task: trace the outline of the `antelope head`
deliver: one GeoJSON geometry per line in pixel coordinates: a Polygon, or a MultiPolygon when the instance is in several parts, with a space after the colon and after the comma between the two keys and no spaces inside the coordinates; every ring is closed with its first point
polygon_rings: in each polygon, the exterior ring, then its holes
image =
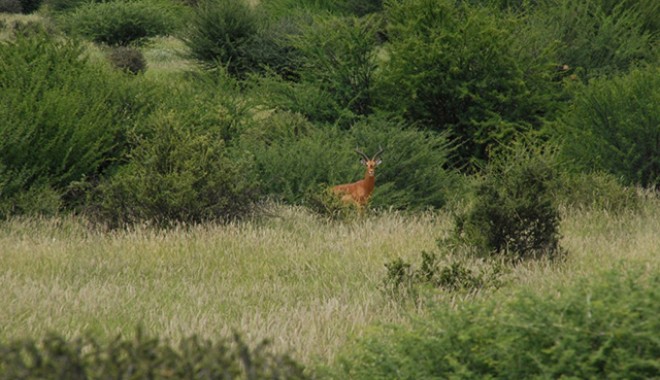
{"type": "Polygon", "coordinates": [[[381,146],[380,148],[378,152],[374,154],[373,158],[370,158],[363,152],[356,148],[355,150],[362,158],[359,162],[366,167],[366,172],[365,177],[375,177],[375,168],[383,161],[378,157],[384,150],[381,146]]]}

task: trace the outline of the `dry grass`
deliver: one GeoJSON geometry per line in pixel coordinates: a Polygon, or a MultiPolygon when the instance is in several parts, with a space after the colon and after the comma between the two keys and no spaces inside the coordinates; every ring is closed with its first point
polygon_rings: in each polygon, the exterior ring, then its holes
{"type": "MultiPolygon", "coordinates": [[[[150,333],[174,340],[194,334],[209,338],[229,335],[233,329],[242,332],[250,342],[271,337],[276,348],[289,351],[303,362],[329,363],[347,340],[359,336],[372,324],[405,321],[413,306],[402,306],[387,298],[380,289],[385,273],[384,264],[398,257],[417,263],[422,250],[434,250],[436,238],[450,227],[449,219],[442,215],[406,216],[390,212],[347,223],[327,223],[298,208],[277,208],[278,216],[264,221],[238,223],[226,226],[209,225],[160,231],[145,227],[109,233],[95,230],[74,219],[14,220],[0,225],[0,288],[0,339],[42,335],[50,330],[72,337],[87,332],[109,338],[119,334],[131,335],[140,324],[150,333]]],[[[514,268],[507,287],[526,286],[552,293],[556,284],[574,280],[607,268],[641,262],[656,274],[660,266],[660,207],[654,200],[644,212],[615,215],[594,211],[576,212],[567,216],[563,224],[563,246],[571,253],[566,264],[532,263],[514,268]]]]}
{"type": "Polygon", "coordinates": [[[401,310],[382,295],[379,286],[383,278],[384,263],[398,256],[410,257],[433,247],[436,227],[430,216],[408,217],[391,214],[345,224],[324,222],[298,209],[284,208],[278,213],[282,216],[264,222],[242,223],[226,226],[202,226],[161,232],[148,228],[110,233],[93,232],[74,220],[16,220],[4,225],[0,234],[0,264],[5,270],[0,276],[0,287],[5,290],[0,296],[0,336],[7,338],[41,334],[53,330],[68,336],[89,332],[105,337],[133,333],[139,323],[149,332],[174,339],[194,334],[206,337],[226,336],[234,329],[244,333],[249,341],[271,337],[276,347],[290,351],[305,361],[317,356],[329,359],[348,337],[358,335],[366,326],[377,322],[396,321],[403,317],[401,310]]]}

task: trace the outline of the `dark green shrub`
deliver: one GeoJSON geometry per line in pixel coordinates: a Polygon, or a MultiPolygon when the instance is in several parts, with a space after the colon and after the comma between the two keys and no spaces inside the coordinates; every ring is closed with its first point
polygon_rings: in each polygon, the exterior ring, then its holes
{"type": "Polygon", "coordinates": [[[252,379],[305,379],[304,368],[287,355],[274,353],[266,341],[252,347],[248,346],[237,333],[232,339],[225,339],[213,342],[193,336],[180,341],[178,345],[173,345],[156,338],[146,336],[139,331],[133,339],[119,337],[109,342],[100,342],[90,336],[69,340],[54,333],[40,340],[28,339],[0,343],[0,379],[41,379],[45,380],[76,379],[252,379]]]}
{"type": "Polygon", "coordinates": [[[13,42],[3,42],[0,51],[0,217],[32,211],[30,205],[54,205],[58,203],[50,200],[54,194],[63,194],[72,182],[98,177],[110,167],[126,145],[123,139],[124,128],[128,128],[139,119],[144,106],[134,94],[134,88],[117,75],[89,63],[83,56],[83,48],[75,43],[49,37],[45,32],[17,35],[13,42]],[[29,200],[29,194],[35,194],[35,199],[29,200]]]}
{"type": "Polygon", "coordinates": [[[416,0],[403,2],[389,2],[386,11],[388,43],[384,47],[382,72],[377,77],[375,104],[425,128],[449,133],[449,138],[458,144],[451,161],[458,167],[482,163],[488,159],[492,148],[500,144],[508,144],[521,132],[539,128],[544,118],[550,116],[556,107],[558,88],[550,79],[556,65],[547,47],[531,50],[525,43],[527,36],[518,18],[495,9],[451,0],[416,0]]]}
{"type": "Polygon", "coordinates": [[[646,187],[657,187],[660,183],[660,114],[660,68],[652,66],[634,70],[630,73],[610,80],[604,79],[594,80],[587,86],[579,86],[576,92],[571,110],[563,115],[555,129],[556,136],[563,141],[564,146],[563,153],[566,158],[575,161],[580,168],[607,172],[624,179],[625,183],[639,185],[646,187]]]}
{"type": "Polygon", "coordinates": [[[177,13],[183,12],[183,10],[161,1],[139,1],[122,0],[117,1],[97,3],[93,2],[82,5],[76,8],[71,12],[61,16],[65,29],[71,33],[77,34],[96,42],[112,45],[125,45],[151,37],[169,34],[176,30],[179,20],[177,13]]]}
{"type": "Polygon", "coordinates": [[[24,13],[31,13],[35,11],[40,7],[43,0],[20,0],[22,11],[24,13]]]}
{"type": "Polygon", "coordinates": [[[231,75],[241,76],[251,71],[254,65],[248,52],[248,48],[257,37],[261,21],[256,11],[249,6],[244,0],[205,0],[196,7],[185,37],[186,43],[190,49],[193,57],[206,63],[212,65],[218,64],[226,68],[231,75]]]}
{"type": "Polygon", "coordinates": [[[491,288],[495,289],[501,286],[501,278],[503,271],[502,265],[496,262],[487,263],[488,265],[475,268],[466,260],[454,260],[443,264],[436,253],[422,252],[422,261],[417,268],[399,258],[395,260],[385,264],[387,271],[383,286],[386,294],[400,301],[416,301],[420,294],[419,287],[426,286],[448,292],[456,292],[473,293],[485,289],[491,288]]]}
{"type": "MultiPolygon", "coordinates": [[[[86,0],[44,0],[43,2],[47,10],[53,13],[65,12],[73,10],[79,6],[90,2],[86,0]]],[[[99,2],[98,0],[93,2],[99,2]]]]}
{"type": "Polygon", "coordinates": [[[513,148],[502,153],[486,167],[483,178],[476,188],[476,198],[467,213],[457,217],[457,236],[475,248],[481,254],[503,255],[515,261],[522,259],[544,256],[555,257],[560,253],[559,240],[559,227],[560,217],[553,191],[557,178],[556,154],[545,149],[519,144],[513,148]]]}
{"type": "Polygon", "coordinates": [[[177,222],[194,223],[209,221],[224,221],[245,216],[251,209],[258,196],[256,178],[252,173],[251,162],[248,158],[231,153],[222,140],[217,135],[185,125],[185,119],[181,119],[174,112],[155,116],[145,136],[135,136],[135,147],[129,154],[129,162],[106,182],[100,185],[99,193],[93,203],[97,204],[100,219],[113,226],[144,221],[166,226],[177,222]]]}
{"type": "Polygon", "coordinates": [[[12,14],[21,13],[22,11],[22,6],[20,1],[18,0],[0,0],[0,13],[14,13],[12,14]]]}
{"type": "Polygon", "coordinates": [[[112,65],[117,68],[133,74],[143,73],[147,68],[147,63],[141,51],[135,48],[121,46],[112,49],[108,56],[108,58],[112,65]]]}
{"type": "Polygon", "coordinates": [[[344,352],[335,378],[360,379],[433,379],[448,378],[470,379],[593,378],[644,379],[657,377],[660,372],[660,344],[657,338],[660,322],[657,316],[660,311],[660,276],[651,269],[644,270],[634,265],[633,268],[615,270],[592,277],[579,279],[545,292],[534,291],[532,286],[514,293],[506,292],[452,307],[442,302],[429,315],[412,322],[412,326],[393,326],[370,333],[351,348],[344,352]]]}

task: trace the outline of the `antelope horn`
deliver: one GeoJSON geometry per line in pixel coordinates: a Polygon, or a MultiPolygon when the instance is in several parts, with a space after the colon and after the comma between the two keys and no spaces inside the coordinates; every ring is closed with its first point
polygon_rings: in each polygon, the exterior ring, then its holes
{"type": "Polygon", "coordinates": [[[379,145],[379,150],[375,155],[374,153],[373,160],[374,160],[384,151],[384,147],[383,149],[382,146],[379,145]]]}
{"type": "Polygon", "coordinates": [[[364,158],[364,159],[368,161],[369,159],[369,158],[366,154],[361,151],[356,147],[355,151],[364,158]]]}

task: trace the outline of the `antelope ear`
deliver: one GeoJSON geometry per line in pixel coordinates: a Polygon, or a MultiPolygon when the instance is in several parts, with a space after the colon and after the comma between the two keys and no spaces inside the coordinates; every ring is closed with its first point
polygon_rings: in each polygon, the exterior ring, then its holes
{"type": "Polygon", "coordinates": [[[383,162],[381,161],[383,160],[380,159],[376,160],[375,164],[378,165],[379,165],[383,162]]]}
{"type": "Polygon", "coordinates": [[[367,161],[365,159],[361,159],[360,162],[361,164],[365,166],[367,165],[367,161]]]}

